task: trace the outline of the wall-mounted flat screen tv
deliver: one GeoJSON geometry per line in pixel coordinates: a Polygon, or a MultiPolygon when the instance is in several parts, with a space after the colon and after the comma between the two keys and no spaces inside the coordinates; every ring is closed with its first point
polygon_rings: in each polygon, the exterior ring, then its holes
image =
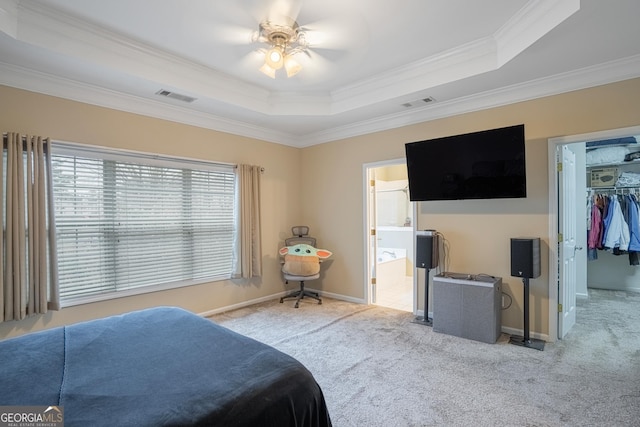
{"type": "Polygon", "coordinates": [[[526,198],[525,142],[524,124],[513,126],[409,143],[405,144],[410,197],[410,201],[460,200],[473,199],[526,198]]]}

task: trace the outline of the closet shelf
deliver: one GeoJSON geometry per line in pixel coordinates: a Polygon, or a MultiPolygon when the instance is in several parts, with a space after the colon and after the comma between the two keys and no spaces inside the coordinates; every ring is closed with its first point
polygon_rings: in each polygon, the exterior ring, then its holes
{"type": "Polygon", "coordinates": [[[636,159],[638,160],[625,161],[621,161],[608,163],[590,164],[586,164],[586,168],[588,169],[599,168],[614,167],[621,166],[635,166],[640,165],[640,159],[636,159]]]}

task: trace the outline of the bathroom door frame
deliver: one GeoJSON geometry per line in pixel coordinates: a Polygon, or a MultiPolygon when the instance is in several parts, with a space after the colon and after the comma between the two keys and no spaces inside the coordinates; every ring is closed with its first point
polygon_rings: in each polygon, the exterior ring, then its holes
{"type": "MultiPolygon", "coordinates": [[[[363,164],[363,238],[365,254],[364,259],[364,299],[367,304],[373,304],[372,281],[375,277],[375,269],[376,263],[375,254],[371,250],[372,244],[372,239],[376,239],[376,236],[371,234],[373,229],[374,231],[376,224],[372,222],[375,221],[374,212],[371,212],[374,200],[372,200],[370,180],[371,181],[372,169],[388,166],[406,165],[406,158],[367,163],[363,164]]],[[[412,311],[415,316],[417,312],[417,274],[413,274],[413,304],[412,311]]],[[[415,236],[417,219],[417,203],[412,203],[413,216],[412,227],[412,235],[415,236]]],[[[415,255],[415,239],[413,239],[414,251],[415,255]]]]}

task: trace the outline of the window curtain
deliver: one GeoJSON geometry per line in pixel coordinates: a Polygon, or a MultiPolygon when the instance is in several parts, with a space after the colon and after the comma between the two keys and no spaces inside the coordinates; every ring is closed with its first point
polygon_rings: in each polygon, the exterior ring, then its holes
{"type": "Polygon", "coordinates": [[[50,143],[49,139],[38,136],[23,136],[16,133],[3,134],[3,162],[0,166],[1,192],[4,205],[3,213],[2,245],[0,245],[0,278],[0,321],[22,320],[27,316],[45,313],[49,310],[59,310],[60,306],[57,278],[57,262],[55,246],[55,223],[54,219],[50,143]]]}
{"type": "Polygon", "coordinates": [[[253,165],[239,165],[239,169],[240,233],[240,274],[242,278],[260,277],[262,273],[261,232],[261,224],[260,187],[262,167],[253,165]]]}

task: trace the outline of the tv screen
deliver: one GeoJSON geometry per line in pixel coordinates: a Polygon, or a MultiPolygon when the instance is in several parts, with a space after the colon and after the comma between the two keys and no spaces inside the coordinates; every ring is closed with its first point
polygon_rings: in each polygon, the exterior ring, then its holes
{"type": "Polygon", "coordinates": [[[508,127],[409,143],[405,144],[409,186],[410,201],[418,201],[511,198],[526,198],[525,147],[524,124],[508,127]]]}

